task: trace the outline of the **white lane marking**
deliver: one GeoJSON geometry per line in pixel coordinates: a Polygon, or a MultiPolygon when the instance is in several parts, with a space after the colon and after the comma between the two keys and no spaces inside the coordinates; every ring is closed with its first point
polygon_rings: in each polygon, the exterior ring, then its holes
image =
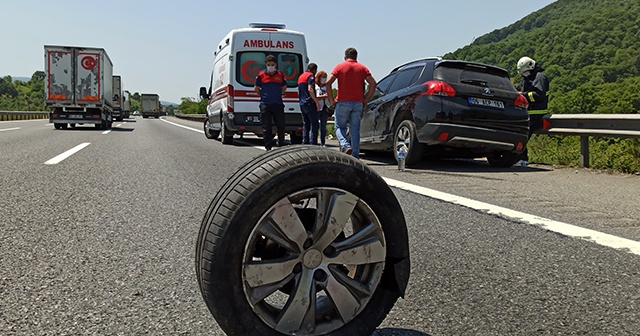
{"type": "Polygon", "coordinates": [[[83,143],[49,160],[44,163],[46,165],[52,165],[57,164],[69,157],[77,152],[91,144],[89,143],[83,143]]]}
{"type": "Polygon", "coordinates": [[[121,127],[122,125],[122,123],[120,124],[115,125],[115,127],[121,127]]]}
{"type": "MultiPolygon", "coordinates": [[[[390,186],[409,191],[425,196],[451,203],[460,205],[477,210],[484,211],[490,214],[495,214],[545,228],[545,229],[565,235],[591,241],[601,245],[619,249],[624,249],[636,255],[640,255],[640,242],[635,241],[600,232],[553,220],[529,214],[458,196],[441,192],[431,189],[410,184],[405,182],[383,177],[390,186]]],[[[201,133],[204,133],[204,131],[185,126],[162,119],[162,121],[187,129],[201,133]]],[[[265,147],[251,146],[255,148],[265,150],[265,147]]]]}
{"type": "Polygon", "coordinates": [[[28,122],[32,122],[36,121],[49,120],[47,119],[30,119],[26,120],[18,120],[4,121],[0,121],[0,124],[5,123],[11,123],[28,122]]]}
{"type": "Polygon", "coordinates": [[[55,124],[51,123],[48,123],[43,125],[46,127],[49,127],[55,124]]]}
{"type": "Polygon", "coordinates": [[[201,130],[186,126],[176,123],[163,119],[165,118],[160,118],[160,120],[166,123],[172,124],[172,125],[176,126],[193,131],[203,134],[205,133],[203,132],[205,131],[201,130]]]}
{"type": "Polygon", "coordinates": [[[109,134],[111,131],[112,130],[108,130],[101,133],[104,135],[109,134]]]}
{"type": "Polygon", "coordinates": [[[388,178],[383,179],[391,186],[450,203],[493,214],[544,228],[548,230],[568,236],[587,240],[605,246],[625,250],[633,254],[640,255],[640,242],[608,234],[545,218],[478,201],[450,194],[388,178]]]}
{"type": "Polygon", "coordinates": [[[5,131],[19,130],[22,128],[20,127],[13,127],[15,128],[0,129],[0,132],[5,131]]]}
{"type": "MultiPolygon", "coordinates": [[[[204,131],[175,123],[164,119],[164,118],[159,119],[167,123],[180,127],[193,131],[203,134],[204,134],[204,131]]],[[[248,142],[240,140],[234,140],[238,143],[241,143],[250,147],[258,149],[265,150],[266,152],[266,148],[263,146],[256,146],[248,142]]]]}

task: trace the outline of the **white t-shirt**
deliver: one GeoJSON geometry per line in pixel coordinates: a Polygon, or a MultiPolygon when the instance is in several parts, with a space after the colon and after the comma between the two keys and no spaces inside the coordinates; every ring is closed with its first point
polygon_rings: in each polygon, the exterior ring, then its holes
{"type": "MultiPolygon", "coordinates": [[[[316,84],[315,87],[316,92],[316,96],[318,96],[326,94],[326,87],[324,86],[320,86],[316,84]]],[[[321,98],[323,99],[319,99],[320,105],[320,109],[321,111],[324,107],[325,106],[329,106],[329,102],[328,98],[321,98]]]]}

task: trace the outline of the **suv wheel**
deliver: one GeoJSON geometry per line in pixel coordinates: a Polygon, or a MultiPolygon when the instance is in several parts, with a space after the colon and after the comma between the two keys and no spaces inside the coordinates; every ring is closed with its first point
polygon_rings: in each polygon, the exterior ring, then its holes
{"type": "Polygon", "coordinates": [[[510,167],[517,162],[518,154],[509,152],[497,152],[499,153],[494,153],[486,157],[489,164],[493,167],[507,168],[510,167]]]}
{"type": "Polygon", "coordinates": [[[407,148],[405,163],[407,167],[413,165],[420,161],[424,152],[424,145],[418,142],[416,127],[414,122],[410,120],[403,120],[398,126],[395,132],[394,139],[394,151],[393,151],[396,162],[398,159],[398,152],[402,143],[404,143],[407,148]]]}
{"type": "Polygon", "coordinates": [[[264,153],[245,165],[228,180],[212,201],[202,221],[196,247],[196,274],[202,295],[211,313],[227,335],[370,335],[383,320],[399,297],[404,294],[410,270],[407,229],[401,207],[392,191],[379,175],[359,161],[336,151],[316,146],[291,146],[264,153]]]}

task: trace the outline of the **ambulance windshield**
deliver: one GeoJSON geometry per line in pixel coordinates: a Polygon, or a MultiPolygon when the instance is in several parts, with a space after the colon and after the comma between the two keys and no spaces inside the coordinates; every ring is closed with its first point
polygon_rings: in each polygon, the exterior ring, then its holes
{"type": "Polygon", "coordinates": [[[278,62],[278,70],[282,71],[287,81],[287,87],[296,87],[298,76],[303,73],[302,59],[301,54],[280,52],[251,51],[237,53],[237,67],[236,75],[238,83],[250,87],[254,86],[256,77],[260,71],[266,69],[264,60],[267,55],[271,54],[275,56],[278,62]]]}

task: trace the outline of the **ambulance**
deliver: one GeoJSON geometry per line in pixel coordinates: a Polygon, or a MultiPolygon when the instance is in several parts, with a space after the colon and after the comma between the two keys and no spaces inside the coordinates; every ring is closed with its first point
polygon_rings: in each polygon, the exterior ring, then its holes
{"type": "Polygon", "coordinates": [[[304,33],[286,29],[285,24],[251,23],[248,28],[235,29],[228,33],[217,46],[214,52],[213,68],[209,88],[200,87],[200,97],[208,100],[204,131],[206,138],[213,139],[220,137],[223,144],[232,144],[234,136],[249,132],[262,137],[262,129],[259,105],[260,97],[254,90],[256,76],[265,68],[265,56],[270,55],[276,56],[278,68],[284,75],[287,82],[287,88],[283,99],[285,114],[285,127],[292,144],[302,143],[302,119],[297,88],[297,79],[305,70],[309,61],[304,33]]]}

